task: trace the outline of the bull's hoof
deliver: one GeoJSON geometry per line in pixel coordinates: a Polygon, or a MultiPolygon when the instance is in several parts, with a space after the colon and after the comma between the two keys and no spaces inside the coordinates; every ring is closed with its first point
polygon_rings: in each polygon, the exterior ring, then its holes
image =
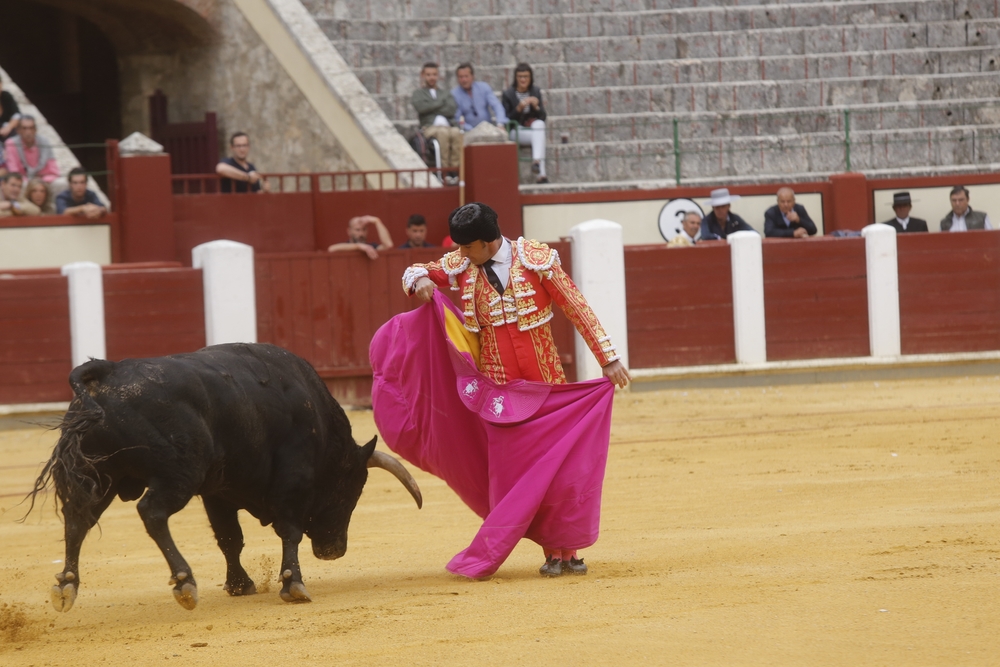
{"type": "Polygon", "coordinates": [[[193,610],[197,606],[198,598],[197,586],[192,582],[180,584],[173,589],[173,594],[177,602],[183,607],[188,610],[193,610]]]}
{"type": "Polygon", "coordinates": [[[60,573],[55,576],[60,583],[51,588],[51,601],[56,611],[65,612],[69,611],[72,607],[75,601],[77,594],[77,588],[76,584],[71,582],[76,578],[73,572],[67,573],[60,573]]]}
{"type": "Polygon", "coordinates": [[[242,596],[253,595],[257,593],[256,587],[253,581],[248,580],[247,582],[234,584],[226,583],[223,588],[230,596],[242,596]]]}
{"type": "Polygon", "coordinates": [[[303,583],[299,582],[294,582],[283,587],[280,593],[280,597],[286,602],[311,602],[311,598],[303,583]]]}

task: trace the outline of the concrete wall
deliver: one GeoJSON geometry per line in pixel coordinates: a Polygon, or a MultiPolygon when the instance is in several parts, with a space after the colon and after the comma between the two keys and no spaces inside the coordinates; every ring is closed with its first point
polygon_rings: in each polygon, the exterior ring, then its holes
{"type": "MultiPolygon", "coordinates": [[[[111,263],[110,227],[106,224],[37,227],[0,228],[0,270],[59,267],[67,263],[88,261],[103,265],[111,263]]],[[[59,218],[52,218],[55,223],[59,218]]]]}

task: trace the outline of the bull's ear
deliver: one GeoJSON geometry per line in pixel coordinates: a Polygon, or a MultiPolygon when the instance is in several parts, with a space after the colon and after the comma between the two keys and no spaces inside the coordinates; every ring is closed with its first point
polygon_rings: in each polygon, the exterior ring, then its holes
{"type": "Polygon", "coordinates": [[[368,461],[375,450],[377,441],[377,434],[367,443],[361,447],[364,461],[368,461]]]}

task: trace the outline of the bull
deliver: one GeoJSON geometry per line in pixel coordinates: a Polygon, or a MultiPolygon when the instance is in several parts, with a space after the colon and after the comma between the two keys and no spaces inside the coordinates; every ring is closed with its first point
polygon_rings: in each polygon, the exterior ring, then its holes
{"type": "Polygon", "coordinates": [[[421,508],[423,500],[415,480],[395,458],[375,450],[377,436],[363,446],[356,445],[349,420],[310,363],[279,347],[262,344],[229,344],[208,347],[196,352],[149,359],[93,360],[72,370],[69,381],[75,395],[60,426],[61,436],[29,495],[32,500],[52,482],[65,524],[65,561],[51,595],[55,610],[67,611],[73,606],[81,581],[78,563],[82,541],[116,496],[124,501],[139,500],[137,508],[146,530],[168,561],[175,600],[186,609],[194,609],[198,600],[196,577],[176,546],[168,528],[168,519],[199,494],[227,566],[225,590],[232,596],[255,594],[256,586],[239,561],[244,542],[237,511],[244,508],[264,525],[272,524],[282,542],[281,599],[290,602],[311,600],[302,578],[297,549],[304,535],[310,538],[315,557],[332,561],[346,553],[348,524],[372,466],[386,469],[399,479],[421,508]]]}

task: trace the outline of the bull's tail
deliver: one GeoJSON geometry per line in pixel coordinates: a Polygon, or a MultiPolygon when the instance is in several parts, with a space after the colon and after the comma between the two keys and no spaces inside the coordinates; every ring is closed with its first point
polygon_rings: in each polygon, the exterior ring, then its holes
{"type": "Polygon", "coordinates": [[[93,360],[78,367],[71,372],[69,382],[74,392],[74,397],[59,427],[61,435],[50,458],[40,473],[26,499],[31,498],[26,517],[34,507],[37,495],[53,483],[56,491],[56,511],[59,512],[59,505],[72,507],[81,512],[80,518],[93,525],[94,521],[92,510],[105,495],[110,480],[103,479],[96,465],[107,457],[90,455],[83,451],[82,442],[87,432],[104,418],[104,410],[91,394],[94,386],[101,382],[114,368],[113,361],[93,360]]]}

